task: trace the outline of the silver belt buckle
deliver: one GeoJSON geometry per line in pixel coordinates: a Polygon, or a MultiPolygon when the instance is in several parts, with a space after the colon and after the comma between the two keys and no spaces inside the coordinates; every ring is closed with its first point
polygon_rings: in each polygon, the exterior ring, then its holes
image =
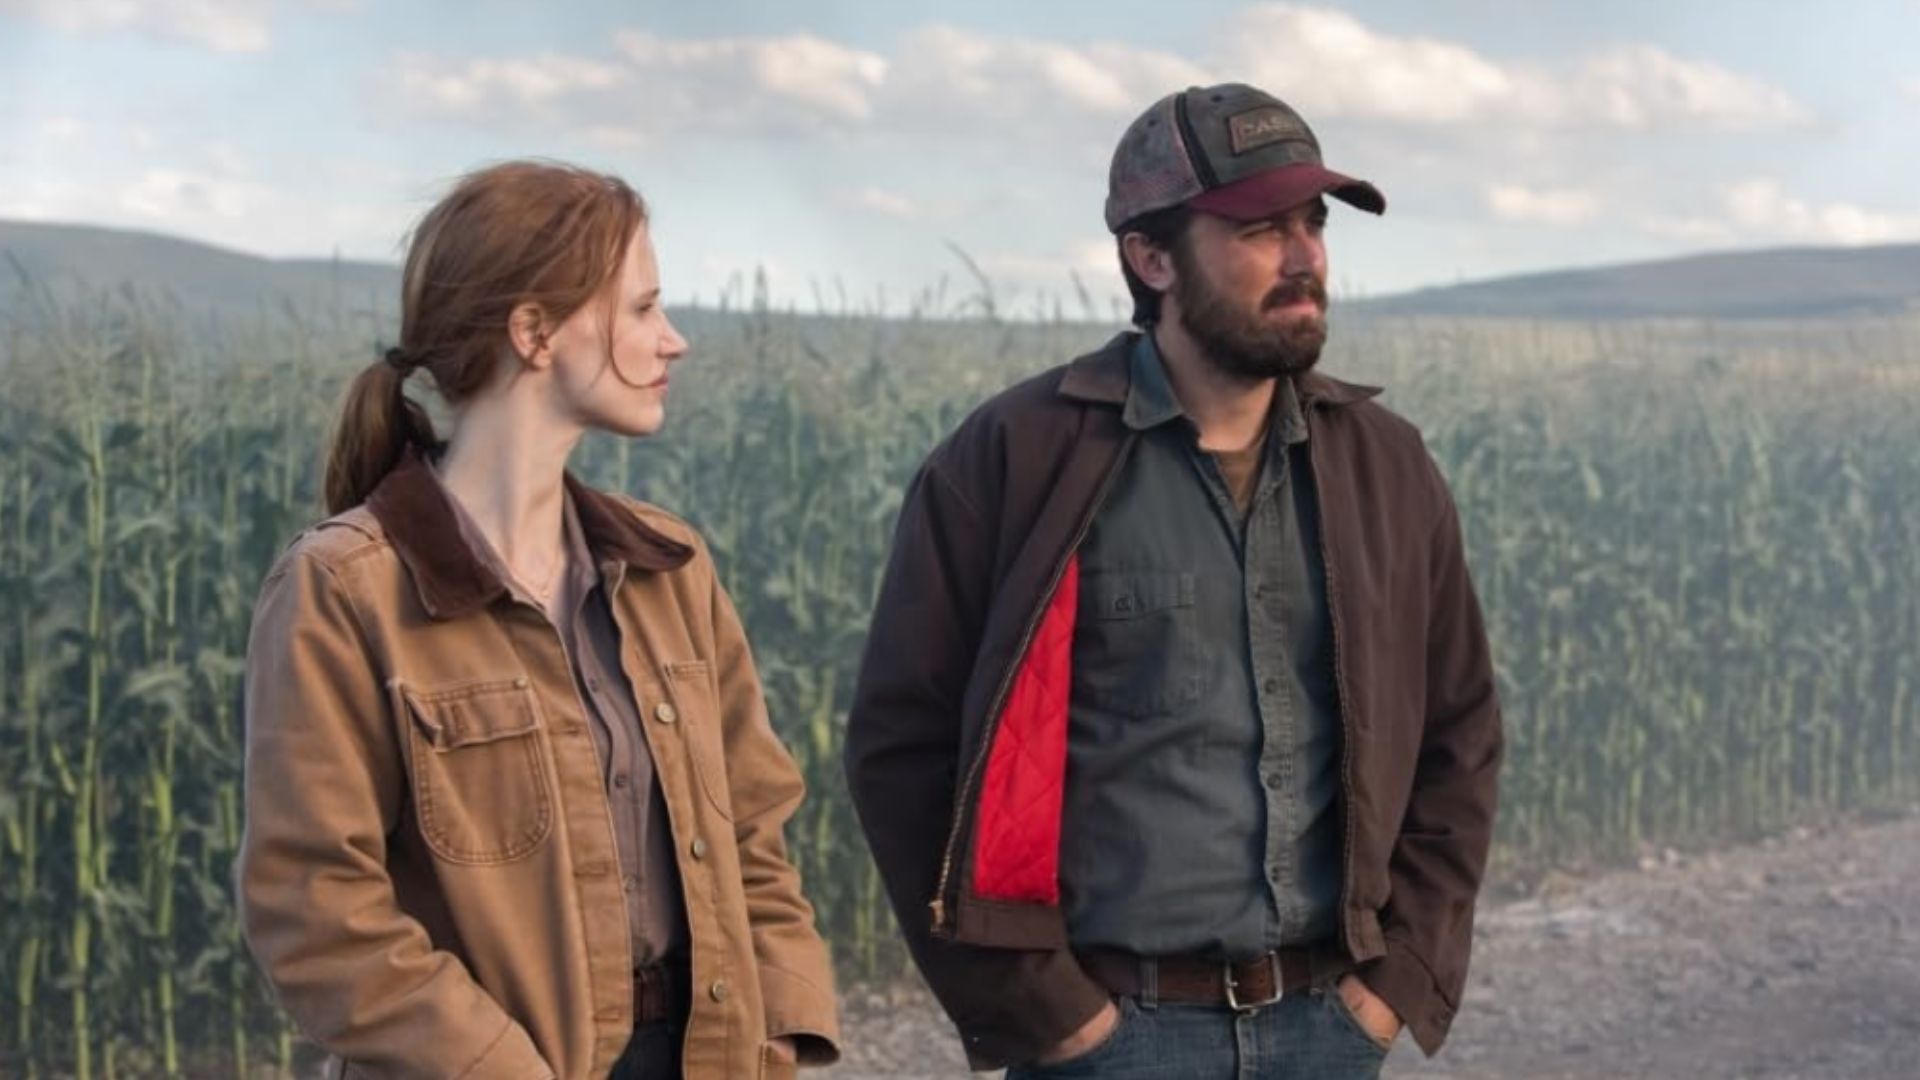
{"type": "Polygon", "coordinates": [[[1230,961],[1223,964],[1223,979],[1227,1002],[1234,1011],[1244,1014],[1250,1014],[1280,1001],[1284,995],[1282,975],[1277,953],[1271,951],[1265,955],[1272,972],[1274,989],[1271,997],[1256,1002],[1242,1002],[1237,995],[1237,983],[1233,974],[1234,965],[1230,961]]]}

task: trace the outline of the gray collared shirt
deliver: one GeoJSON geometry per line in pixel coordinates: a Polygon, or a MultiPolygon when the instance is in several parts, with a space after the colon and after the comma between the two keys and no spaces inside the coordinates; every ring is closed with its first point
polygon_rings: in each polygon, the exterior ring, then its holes
{"type": "Polygon", "coordinates": [[[1183,413],[1151,334],[1136,346],[1123,418],[1140,440],[1082,543],[1060,875],[1070,939],[1076,948],[1119,948],[1147,955],[1199,953],[1242,956],[1331,936],[1340,886],[1340,845],[1336,809],[1340,733],[1332,669],[1332,642],[1305,418],[1291,380],[1278,380],[1263,464],[1243,518],[1213,456],[1199,447],[1197,427],[1183,413]]]}
{"type": "MultiPolygon", "coordinates": [[[[587,545],[572,497],[564,497],[563,540],[568,559],[554,587],[560,590],[555,607],[564,614],[556,626],[601,760],[625,892],[634,966],[641,966],[688,949],[686,917],[666,806],[641,727],[639,698],[622,668],[620,632],[613,619],[602,571],[587,545]]],[[[514,599],[546,613],[546,606],[519,581],[455,496],[443,486],[468,546],[507,586],[514,599]]]]}

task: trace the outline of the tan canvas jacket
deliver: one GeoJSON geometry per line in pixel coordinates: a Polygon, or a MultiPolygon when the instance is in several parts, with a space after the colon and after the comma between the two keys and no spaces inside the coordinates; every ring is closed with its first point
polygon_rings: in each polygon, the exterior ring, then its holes
{"type": "MultiPolygon", "coordinates": [[[[462,541],[450,507],[424,463],[411,454],[365,504],[303,533],[268,574],[253,617],[246,687],[245,835],[235,875],[245,936],[281,1002],[305,1034],[331,1053],[328,1076],[523,1080],[605,1076],[632,1034],[632,988],[628,922],[601,764],[558,635],[538,611],[508,599],[505,586],[462,541]]],[[[623,666],[643,708],[643,727],[667,804],[690,925],[694,995],[684,1043],[688,1078],[776,1076],[792,1068],[768,1060],[767,1039],[793,1035],[807,1064],[837,1057],[836,1007],[829,958],[784,847],[781,828],[803,798],[803,781],[769,723],[753,661],[739,621],[701,540],[687,524],[645,504],[596,492],[567,481],[621,632],[623,666]]]]}

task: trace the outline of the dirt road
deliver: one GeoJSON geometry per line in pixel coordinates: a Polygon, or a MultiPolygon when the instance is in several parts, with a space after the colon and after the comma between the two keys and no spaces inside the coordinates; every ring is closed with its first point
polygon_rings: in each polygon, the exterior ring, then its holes
{"type": "MultiPolygon", "coordinates": [[[[1385,1070],[1388,1077],[1472,1077],[1492,1080],[1783,1077],[1913,1080],[1920,1077],[1920,816],[1888,822],[1802,830],[1753,846],[1703,855],[1666,854],[1632,869],[1581,880],[1553,879],[1531,898],[1484,906],[1467,1003],[1440,1058],[1426,1062],[1404,1037],[1385,1070]]],[[[848,1001],[847,1062],[826,1074],[835,1078],[967,1076],[953,1034],[922,991],[888,995],[854,992],[848,1001]]]]}

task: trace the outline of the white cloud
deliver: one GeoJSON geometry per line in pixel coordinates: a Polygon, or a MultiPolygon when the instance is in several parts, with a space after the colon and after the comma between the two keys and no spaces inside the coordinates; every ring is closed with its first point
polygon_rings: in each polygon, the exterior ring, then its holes
{"type": "Polygon", "coordinates": [[[1856,244],[1884,243],[1920,238],[1920,214],[1885,213],[1841,202],[1813,203],[1787,194],[1776,180],[1757,178],[1731,185],[1723,194],[1726,219],[1743,232],[1819,243],[1856,244]]]}
{"type": "Polygon", "coordinates": [[[1044,131],[1073,134],[1074,125],[1089,119],[1103,119],[1096,132],[1103,143],[1117,136],[1121,124],[1173,87],[1213,81],[1203,67],[1174,54],[1109,42],[1074,46],[1017,37],[996,36],[945,26],[930,26],[907,35],[890,70],[886,88],[887,118],[895,127],[949,132],[959,125],[972,131],[1006,135],[1044,131]]]}
{"type": "Polygon", "coordinates": [[[639,137],[667,132],[767,135],[878,130],[960,139],[1039,141],[1080,151],[1108,147],[1126,121],[1170,89],[1237,78],[1262,86],[1294,104],[1313,120],[1340,117],[1453,128],[1501,123],[1521,132],[1571,129],[1750,128],[1804,123],[1811,113],[1784,91],[1711,63],[1677,57],[1649,45],[1627,45],[1589,56],[1567,74],[1490,58],[1457,41],[1384,33],[1339,10],[1266,2],[1242,8],[1219,25],[1219,47],[1198,58],[1107,40],[1080,45],[931,24],[909,32],[885,55],[810,35],[677,39],[634,30],[618,32],[608,54],[451,60],[419,55],[400,57],[393,77],[404,102],[495,124],[504,117],[563,122],[605,144],[613,130],[639,137]]]}
{"type": "Polygon", "coordinates": [[[1074,275],[1117,273],[1118,264],[1114,240],[1109,238],[1083,240],[1059,249],[1038,254],[1017,252],[995,252],[978,256],[974,262],[997,284],[1003,280],[1025,287],[1057,292],[1069,289],[1074,275]]]}
{"type": "Polygon", "coordinates": [[[637,71],[646,73],[650,94],[634,104],[651,113],[686,109],[689,126],[773,118],[777,123],[791,109],[823,119],[862,121],[873,113],[872,94],[886,76],[888,64],[883,57],[805,34],[774,38],[732,38],[709,40],[669,40],[634,30],[616,34],[617,49],[637,71]]]}
{"type": "Polygon", "coordinates": [[[1335,10],[1284,4],[1259,4],[1242,10],[1223,29],[1225,55],[1231,76],[1259,85],[1301,109],[1307,116],[1362,116],[1422,123],[1459,123],[1510,110],[1538,98],[1538,87],[1525,87],[1519,75],[1461,45],[1430,38],[1389,36],[1372,30],[1353,16],[1335,10]]]}
{"type": "Polygon", "coordinates": [[[1537,190],[1517,185],[1502,185],[1489,186],[1485,192],[1486,205],[1496,217],[1507,221],[1567,226],[1581,224],[1596,216],[1600,208],[1600,199],[1594,191],[1583,189],[1537,190]]]}
{"type": "Polygon", "coordinates": [[[1738,232],[1727,221],[1703,217],[1678,217],[1656,216],[1643,221],[1643,227],[1649,234],[1694,243],[1723,244],[1731,243],[1737,239],[1738,232]]]}
{"type": "Polygon", "coordinates": [[[1651,234],[1698,243],[1722,244],[1788,242],[1827,245],[1857,245],[1920,240],[1920,213],[1893,212],[1870,209],[1846,202],[1814,202],[1791,194],[1772,178],[1752,178],[1721,188],[1715,212],[1685,217],[1651,217],[1641,224],[1651,234]]]}
{"type": "Polygon", "coordinates": [[[1683,60],[1651,46],[1637,45],[1615,49],[1592,58],[1570,86],[1570,109],[1607,125],[1638,129],[1693,125],[1736,130],[1805,124],[1813,118],[1810,111],[1785,92],[1711,63],[1683,60]]]}
{"type": "Polygon", "coordinates": [[[521,58],[480,58],[458,61],[420,54],[400,55],[387,79],[403,104],[431,114],[458,116],[487,124],[520,121],[569,125],[597,144],[616,147],[642,145],[651,136],[680,130],[706,134],[800,134],[859,124],[871,116],[873,93],[886,73],[884,58],[807,35],[754,39],[670,40],[632,30],[615,35],[615,51],[604,58],[550,53],[521,58]]]}
{"type": "Polygon", "coordinates": [[[925,215],[926,209],[916,200],[894,191],[869,186],[844,194],[840,200],[844,205],[872,212],[887,217],[905,220],[919,218],[925,215]]]}
{"type": "Polygon", "coordinates": [[[260,52],[270,47],[271,37],[268,16],[269,0],[0,0],[0,12],[36,21],[59,30],[75,33],[135,32],[168,39],[187,41],[225,52],[260,52]]]}
{"type": "Polygon", "coordinates": [[[1259,4],[1241,10],[1224,29],[1224,65],[1233,76],[1265,87],[1312,117],[1361,117],[1425,125],[1457,125],[1498,122],[1544,127],[1698,128],[1737,129],[1805,123],[1812,114],[1787,93],[1708,62],[1680,58],[1648,45],[1628,45],[1588,57],[1571,76],[1559,76],[1531,65],[1500,62],[1457,43],[1426,37],[1402,37],[1379,32],[1343,11],[1291,4],[1259,4]]]}
{"type": "Polygon", "coordinates": [[[480,117],[512,107],[535,111],[573,94],[616,87],[625,81],[627,73],[615,65],[584,58],[549,53],[527,58],[501,60],[482,58],[451,65],[426,55],[409,54],[398,57],[397,85],[409,103],[427,110],[480,117]]]}
{"type": "Polygon", "coordinates": [[[257,212],[267,201],[269,193],[265,187],[248,181],[165,168],[148,169],[139,179],[121,191],[118,200],[121,210],[157,224],[178,224],[183,221],[208,218],[241,219],[257,212]]]}
{"type": "Polygon", "coordinates": [[[73,116],[56,116],[45,119],[41,125],[41,133],[49,139],[60,142],[72,142],[84,136],[86,127],[83,122],[73,116]]]}
{"type": "Polygon", "coordinates": [[[1920,76],[1906,80],[1902,83],[1901,88],[1907,98],[1915,102],[1920,102],[1920,76]]]}

